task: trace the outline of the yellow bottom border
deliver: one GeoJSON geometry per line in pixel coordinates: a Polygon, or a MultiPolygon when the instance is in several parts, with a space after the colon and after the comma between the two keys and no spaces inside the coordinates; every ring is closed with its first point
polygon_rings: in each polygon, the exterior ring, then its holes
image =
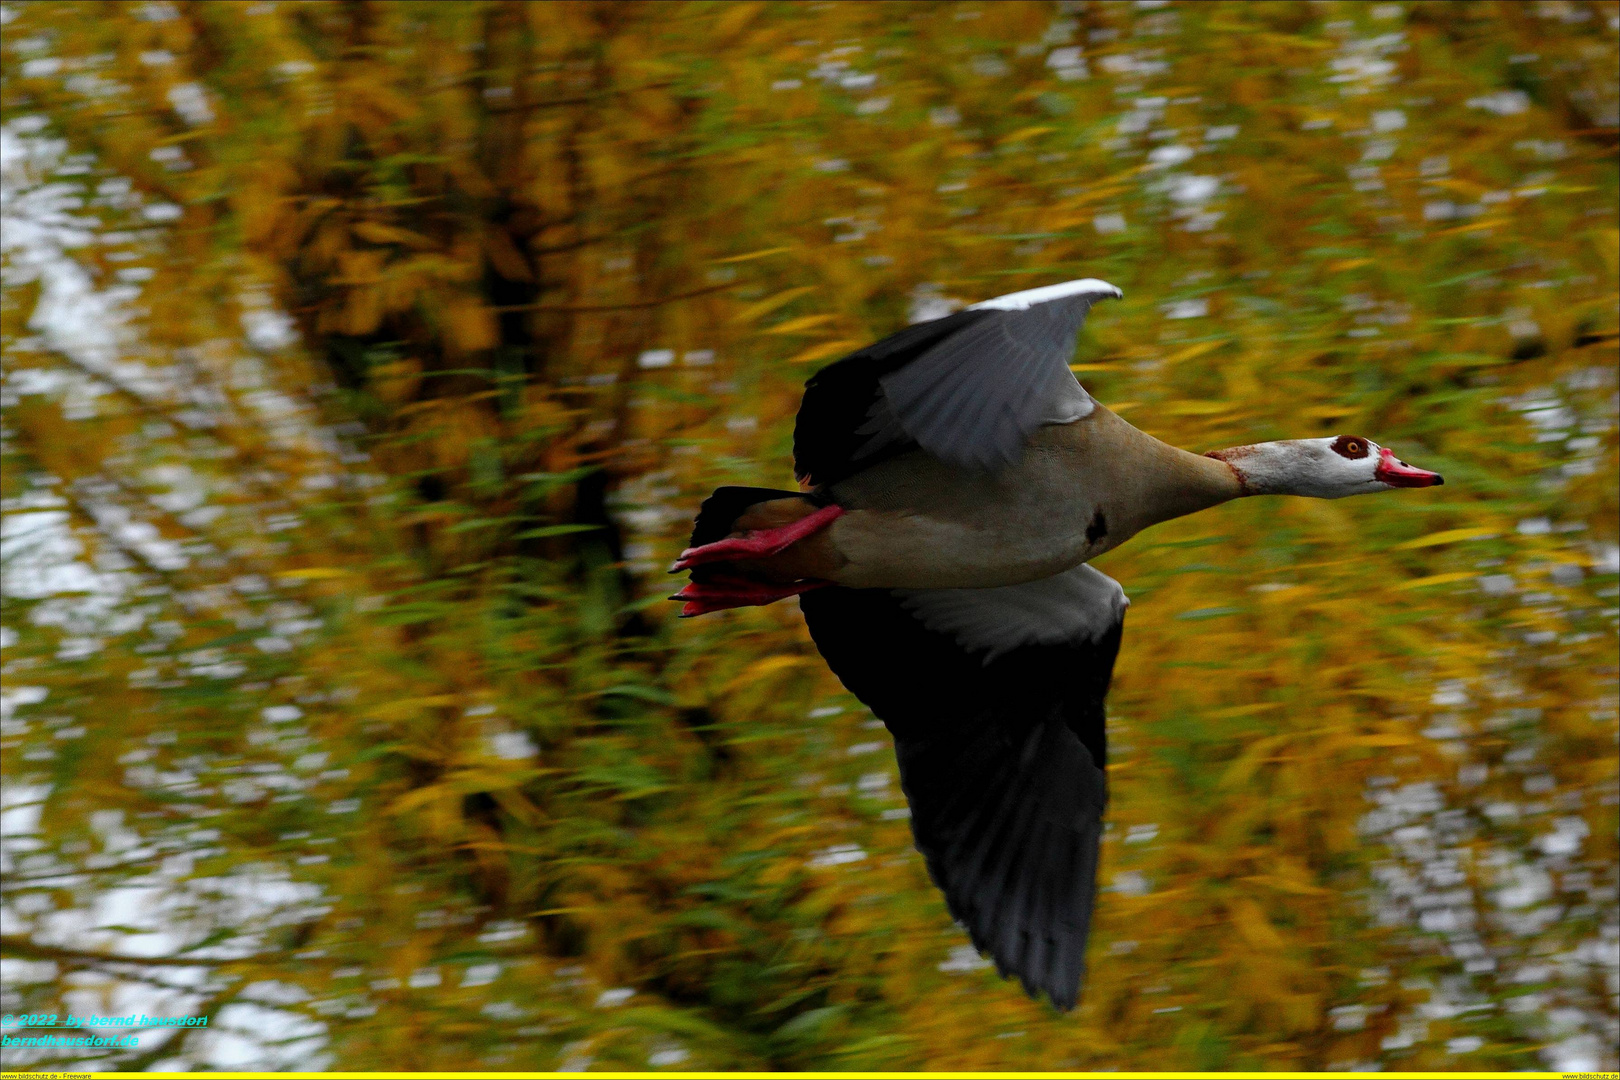
{"type": "MultiPolygon", "coordinates": [[[[1537,1078],[1558,1078],[1562,1080],[1620,1080],[1620,1072],[1484,1072],[1462,1069],[1448,1071],[1324,1072],[1287,1071],[1263,1072],[1214,1072],[1124,1071],[1092,1074],[1080,1071],[1045,1072],[1009,1071],[908,1072],[828,1071],[775,1072],[767,1071],[618,1071],[590,1070],[587,1075],[633,1078],[736,1078],[740,1080],[774,1077],[795,1077],[804,1080],[841,1080],[854,1076],[899,1080],[913,1078],[952,1080],[981,1077],[1016,1076],[1039,1080],[1055,1080],[1083,1075],[1097,1075],[1112,1078],[1215,1078],[1246,1075],[1275,1080],[1298,1078],[1365,1078],[1371,1074],[1389,1080],[1449,1080],[1460,1075],[1485,1080],[1533,1080],[1537,1078]]],[[[219,1080],[322,1078],[326,1080],[363,1080],[416,1076],[442,1078],[446,1080],[517,1080],[521,1078],[578,1077],[578,1072],[507,1071],[499,1072],[226,1072],[82,1072],[11,1067],[3,1069],[3,1075],[29,1076],[45,1080],[107,1080],[122,1077],[147,1079],[168,1077],[195,1080],[200,1075],[219,1080]]]]}

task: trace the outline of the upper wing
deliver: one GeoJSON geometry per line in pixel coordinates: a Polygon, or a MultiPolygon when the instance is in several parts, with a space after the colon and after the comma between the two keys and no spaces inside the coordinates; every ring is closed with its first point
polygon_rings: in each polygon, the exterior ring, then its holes
{"type": "Polygon", "coordinates": [[[1002,975],[1016,974],[1032,997],[1043,991],[1062,1010],[1077,1002],[1093,901],[1106,795],[1104,702],[1121,637],[1125,599],[1117,583],[1085,565],[1044,581],[999,589],[890,591],[827,588],[799,598],[817,646],[844,685],[884,721],[894,738],[904,791],[911,805],[914,838],[953,915],[966,926],[975,946],[991,955],[1002,975]]]}
{"type": "Polygon", "coordinates": [[[997,297],[942,319],[907,328],[820,371],[808,381],[794,434],[797,475],[816,484],[832,483],[874,462],[876,455],[917,445],[942,460],[967,467],[994,469],[1016,460],[1025,438],[1040,424],[1076,420],[1090,413],[1093,403],[1067,367],[1076,335],[1094,301],[1121,295],[1117,288],[1093,278],[997,297]]]}

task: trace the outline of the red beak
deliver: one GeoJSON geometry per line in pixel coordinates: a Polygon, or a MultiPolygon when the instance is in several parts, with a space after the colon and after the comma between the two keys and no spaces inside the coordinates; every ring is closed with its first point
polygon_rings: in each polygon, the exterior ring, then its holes
{"type": "Polygon", "coordinates": [[[1398,460],[1388,448],[1380,448],[1380,461],[1375,470],[1375,478],[1389,486],[1407,488],[1419,488],[1442,485],[1444,481],[1440,474],[1412,467],[1398,460]]]}

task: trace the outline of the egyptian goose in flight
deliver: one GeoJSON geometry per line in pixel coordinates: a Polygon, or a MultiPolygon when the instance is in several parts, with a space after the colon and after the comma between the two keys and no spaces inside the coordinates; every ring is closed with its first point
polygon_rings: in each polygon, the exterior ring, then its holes
{"type": "Polygon", "coordinates": [[[1067,1012],[1079,998],[1106,801],[1104,704],[1129,602],[1119,584],[1086,564],[1149,526],[1245,496],[1292,495],[1327,498],[1443,483],[1440,475],[1409,466],[1372,441],[1356,436],[1266,442],[1196,456],[1139,431],[1088,395],[1068,367],[1077,333],[1094,302],[1123,295],[1105,281],[1084,279],[1013,293],[901,331],[820,370],[808,381],[795,428],[795,469],[803,492],[723,486],[703,503],[688,547],[674,567],[692,578],[678,595],[688,616],[798,596],[810,633],[831,669],[892,732],[917,846],[953,914],[1002,975],[1017,974],[1027,992],[1067,1012]]]}

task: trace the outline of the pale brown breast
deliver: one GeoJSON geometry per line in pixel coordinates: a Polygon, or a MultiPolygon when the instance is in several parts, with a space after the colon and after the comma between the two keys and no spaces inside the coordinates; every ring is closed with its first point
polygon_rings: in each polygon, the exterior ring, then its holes
{"type": "Polygon", "coordinates": [[[828,529],[828,541],[847,561],[831,579],[854,587],[957,588],[1007,585],[1044,578],[1084,561],[1096,546],[1085,537],[1096,508],[1086,489],[1085,448],[1069,429],[1084,427],[1086,419],[1070,425],[1049,425],[1036,430],[1019,461],[993,474],[950,466],[918,450],[890,459],[833,486],[829,496],[848,511],[828,529]]]}
{"type": "Polygon", "coordinates": [[[949,465],[919,450],[891,458],[829,487],[824,493],[847,512],[830,527],[765,562],[771,577],[817,577],[861,588],[977,588],[1018,584],[1051,576],[1105,553],[1150,525],[1225,501],[1239,494],[1225,466],[1164,444],[1099,405],[1090,416],[1069,424],[1041,426],[1031,435],[1018,462],[992,474],[949,465]]]}
{"type": "Polygon", "coordinates": [[[1038,427],[1018,462],[994,474],[951,467],[919,451],[896,457],[832,486],[828,494],[849,512],[832,524],[822,545],[847,561],[841,566],[826,565],[831,580],[856,587],[955,588],[1018,584],[1056,574],[1111,550],[1148,526],[1226,501],[1239,493],[1224,466],[1160,442],[1100,405],[1090,415],[1073,423],[1038,427]]]}

